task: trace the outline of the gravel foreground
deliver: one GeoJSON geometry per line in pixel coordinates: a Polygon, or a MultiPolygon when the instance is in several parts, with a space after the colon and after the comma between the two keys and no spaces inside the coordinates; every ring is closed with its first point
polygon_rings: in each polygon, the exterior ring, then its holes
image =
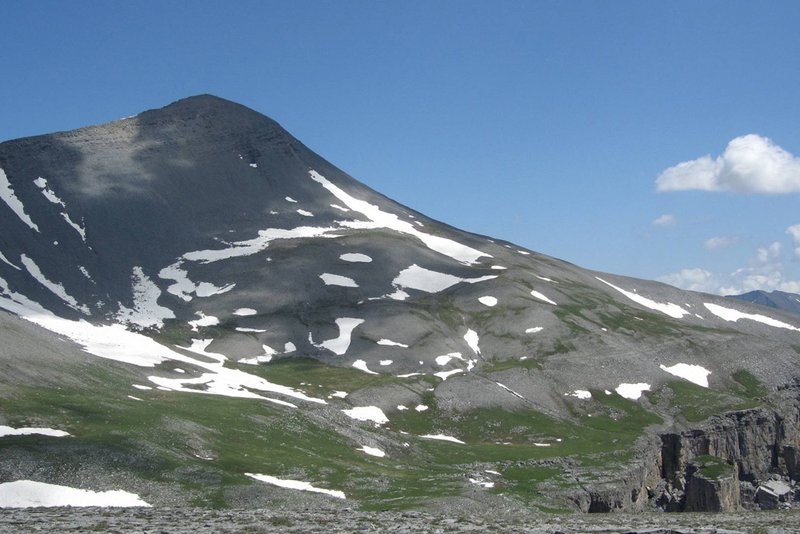
{"type": "Polygon", "coordinates": [[[271,510],[223,510],[135,508],[119,509],[97,508],[39,508],[35,509],[7,509],[0,511],[0,532],[68,532],[157,533],[239,532],[254,533],[342,533],[347,532],[370,533],[386,532],[411,533],[488,532],[553,533],[605,532],[678,533],[686,532],[725,533],[737,532],[778,534],[800,532],[800,511],[744,512],[733,514],[704,514],[692,513],[670,514],[603,514],[562,516],[525,514],[515,517],[501,517],[445,515],[414,511],[404,512],[361,512],[349,510],[321,510],[293,511],[271,510]]]}

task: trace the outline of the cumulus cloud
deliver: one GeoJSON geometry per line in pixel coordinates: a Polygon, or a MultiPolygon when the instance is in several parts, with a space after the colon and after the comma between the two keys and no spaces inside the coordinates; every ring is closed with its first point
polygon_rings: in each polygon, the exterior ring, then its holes
{"type": "Polygon", "coordinates": [[[772,262],[780,256],[782,249],[781,243],[776,241],[765,247],[760,247],[757,249],[756,260],[759,264],[767,264],[772,262]]]}
{"type": "Polygon", "coordinates": [[[770,139],[754,134],[750,134],[733,139],[729,142],[723,154],[715,158],[708,155],[693,160],[680,163],[663,171],[656,180],[657,190],[663,192],[686,190],[725,191],[729,192],[773,194],[800,192],[800,159],[774,143],[770,139]]]}
{"type": "Polygon", "coordinates": [[[719,282],[714,274],[702,268],[690,268],[688,269],[683,269],[678,272],[659,277],[658,280],[664,283],[687,290],[711,293],[717,293],[720,286],[719,282]]]}
{"type": "MultiPolygon", "coordinates": [[[[759,247],[749,261],[747,266],[739,268],[728,274],[715,273],[699,267],[686,269],[659,277],[659,281],[684,289],[724,295],[734,295],[756,290],[771,291],[776,290],[796,293],[800,293],[800,281],[796,276],[796,272],[784,262],[785,257],[784,248],[781,243],[776,241],[768,245],[759,247]]],[[[794,237],[793,233],[788,231],[794,237]]]]}
{"type": "Polygon", "coordinates": [[[671,226],[676,224],[676,219],[673,215],[669,214],[664,214],[653,221],[652,225],[659,226],[671,226]]]}
{"type": "Polygon", "coordinates": [[[786,232],[792,236],[793,240],[794,252],[795,256],[800,257],[800,224],[796,224],[787,228],[786,232]]]}
{"type": "Polygon", "coordinates": [[[714,249],[718,249],[727,248],[732,246],[738,243],[738,237],[732,236],[721,236],[719,237],[713,237],[706,240],[704,244],[705,248],[713,250],[714,249]]]}

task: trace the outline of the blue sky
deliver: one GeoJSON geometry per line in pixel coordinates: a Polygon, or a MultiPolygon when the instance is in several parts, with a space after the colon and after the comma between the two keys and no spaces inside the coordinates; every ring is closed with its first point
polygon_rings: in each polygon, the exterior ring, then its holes
{"type": "Polygon", "coordinates": [[[652,279],[712,292],[761,288],[800,291],[800,99],[800,2],[687,1],[683,2],[403,1],[188,2],[28,1],[5,1],[0,22],[0,141],[105,122],[195,94],[210,93],[243,103],[274,118],[307,145],[350,174],[392,198],[455,226],[511,241],[589,268],[652,279]]]}

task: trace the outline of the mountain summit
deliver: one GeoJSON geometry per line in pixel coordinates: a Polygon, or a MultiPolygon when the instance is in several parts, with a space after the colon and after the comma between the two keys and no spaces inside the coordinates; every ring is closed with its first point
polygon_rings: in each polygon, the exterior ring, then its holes
{"type": "Polygon", "coordinates": [[[119,480],[148,503],[254,506],[282,499],[297,504],[297,488],[309,490],[301,499],[352,498],[366,508],[406,507],[464,499],[488,505],[508,496],[521,506],[568,506],[581,510],[696,509],[690,489],[699,456],[710,455],[736,466],[735,476],[756,484],[775,471],[797,478],[798,431],[790,425],[799,370],[800,322],[781,312],[651,282],[589,271],[500,240],[460,231],[382,196],[312,152],[270,118],[232,102],[204,94],[113,123],[0,143],[0,365],[2,369],[1,429],[0,479],[117,490],[119,480]],[[771,435],[732,448],[727,432],[771,435]],[[623,492],[616,482],[620,470],[631,470],[623,492]],[[538,482],[560,488],[539,498],[538,482]],[[68,432],[31,436],[20,428],[68,432]],[[755,427],[780,420],[780,430],[755,427]]]}

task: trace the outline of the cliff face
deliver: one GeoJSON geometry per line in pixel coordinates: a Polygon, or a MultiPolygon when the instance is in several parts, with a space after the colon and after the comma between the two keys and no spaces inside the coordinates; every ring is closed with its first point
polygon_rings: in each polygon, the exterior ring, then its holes
{"type": "Polygon", "coordinates": [[[800,495],[797,482],[800,478],[800,396],[795,392],[785,392],[774,408],[760,408],[730,412],[711,418],[696,428],[664,433],[642,445],[642,453],[637,464],[615,477],[614,481],[596,485],[573,497],[573,501],[583,512],[638,511],[657,508],[666,511],[733,511],[741,507],[774,507],[778,499],[767,500],[763,496],[775,493],[769,484],[784,484],[789,490],[778,500],[787,502],[800,495]]]}
{"type": "Polygon", "coordinates": [[[688,476],[686,483],[684,511],[709,511],[713,512],[732,511],[738,509],[740,502],[740,487],[738,479],[736,466],[719,457],[703,455],[691,461],[688,468],[688,476]]]}

